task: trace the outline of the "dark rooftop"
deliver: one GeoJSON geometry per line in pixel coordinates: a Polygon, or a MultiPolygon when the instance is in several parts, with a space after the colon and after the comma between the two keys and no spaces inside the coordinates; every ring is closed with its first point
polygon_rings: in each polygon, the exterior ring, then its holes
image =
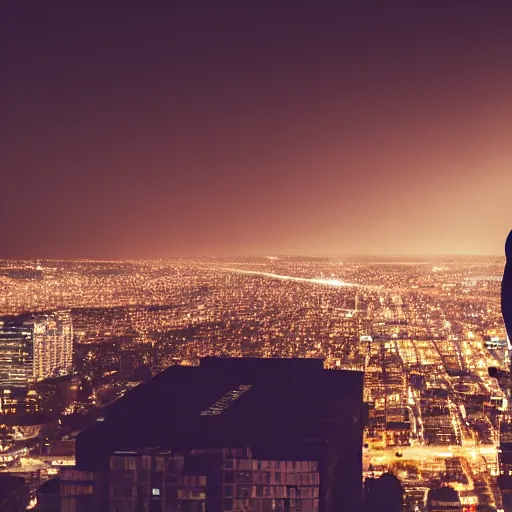
{"type": "Polygon", "coordinates": [[[359,415],[363,397],[363,374],[359,372],[324,370],[322,359],[205,358],[198,367],[175,366],[169,368],[149,381],[137,387],[106,409],[105,419],[80,435],[77,444],[77,465],[89,458],[79,446],[93,442],[99,449],[103,444],[104,456],[116,449],[139,449],[144,446],[156,446],[176,451],[200,448],[250,446],[256,457],[271,458],[272,452],[274,457],[288,457],[309,439],[315,442],[326,437],[333,419],[346,418],[347,424],[353,425],[355,415],[359,415]]]}

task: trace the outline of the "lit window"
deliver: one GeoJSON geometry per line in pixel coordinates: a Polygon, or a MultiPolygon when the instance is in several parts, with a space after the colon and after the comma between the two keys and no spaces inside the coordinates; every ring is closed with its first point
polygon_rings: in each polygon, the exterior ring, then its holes
{"type": "Polygon", "coordinates": [[[153,488],[152,491],[152,495],[155,496],[160,496],[160,489],[156,488],[153,488]]]}

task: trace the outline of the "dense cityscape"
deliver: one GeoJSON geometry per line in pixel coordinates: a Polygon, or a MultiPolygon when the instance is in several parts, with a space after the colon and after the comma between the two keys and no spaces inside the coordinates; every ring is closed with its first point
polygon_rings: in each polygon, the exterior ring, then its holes
{"type": "MultiPolygon", "coordinates": [[[[499,479],[508,475],[512,467],[500,447],[506,440],[508,415],[507,376],[509,358],[507,338],[500,308],[500,286],[504,262],[503,258],[298,258],[270,256],[261,258],[99,262],[95,261],[1,261],[0,273],[2,327],[0,333],[0,368],[3,472],[23,478],[33,506],[41,507],[42,492],[56,476],[75,464],[75,437],[103,419],[104,413],[132,390],[170,367],[197,367],[202,359],[212,356],[232,358],[321,358],[325,369],[364,373],[364,400],[367,410],[361,449],[363,477],[369,482],[393,473],[403,487],[403,506],[406,511],[426,510],[428,491],[444,486],[455,490],[464,510],[501,510],[509,496],[499,479]]],[[[252,387],[243,385],[200,414],[217,415],[252,387]]],[[[304,501],[302,510],[310,510],[304,501]]]]}

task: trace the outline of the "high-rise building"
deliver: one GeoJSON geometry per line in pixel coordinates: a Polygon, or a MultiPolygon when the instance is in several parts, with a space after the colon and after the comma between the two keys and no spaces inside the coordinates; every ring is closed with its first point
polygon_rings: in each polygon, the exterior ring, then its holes
{"type": "Polygon", "coordinates": [[[76,447],[77,470],[110,473],[110,510],[136,511],[140,510],[233,511],[252,510],[256,511],[295,510],[326,512],[345,510],[362,510],[362,433],[366,418],[363,402],[363,376],[361,372],[324,370],[322,360],[302,359],[205,358],[198,367],[171,367],[109,406],[95,425],[78,436],[76,447]],[[175,474],[165,467],[182,460],[184,470],[175,474]],[[145,474],[154,474],[149,481],[145,474]],[[159,451],[149,456],[157,446],[159,451]]]}
{"type": "Polygon", "coordinates": [[[34,354],[33,331],[30,327],[24,325],[6,324],[0,325],[0,386],[8,388],[11,387],[24,387],[33,380],[33,365],[34,354]]]}
{"type": "Polygon", "coordinates": [[[29,316],[25,315],[9,319],[0,324],[0,387],[4,388],[17,387],[25,387],[29,384],[51,377],[68,374],[72,368],[73,332],[70,312],[65,310],[29,316]]]}
{"type": "Polygon", "coordinates": [[[70,312],[65,310],[37,316],[24,323],[32,328],[34,336],[34,379],[37,381],[50,377],[68,374],[72,367],[73,332],[70,312]]]}

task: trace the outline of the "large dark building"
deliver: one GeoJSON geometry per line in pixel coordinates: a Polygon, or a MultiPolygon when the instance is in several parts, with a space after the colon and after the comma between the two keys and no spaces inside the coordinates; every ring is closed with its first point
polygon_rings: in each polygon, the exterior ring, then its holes
{"type": "Polygon", "coordinates": [[[378,478],[368,478],[365,480],[364,495],[364,508],[365,512],[402,512],[403,508],[403,501],[404,491],[399,479],[393,473],[385,473],[378,478]]]}
{"type": "Polygon", "coordinates": [[[78,436],[76,447],[77,469],[98,472],[110,472],[110,500],[117,500],[116,510],[205,510],[212,511],[235,510],[284,510],[357,511],[362,509],[362,435],[366,416],[363,404],[363,374],[359,372],[324,370],[322,360],[303,359],[205,358],[198,367],[173,366],[132,391],[107,408],[104,418],[78,436]],[[149,471],[160,484],[144,488],[134,475],[149,471]],[[126,464],[131,474],[124,480],[111,475],[126,464]],[[191,500],[187,488],[192,480],[195,491],[191,500]],[[166,492],[165,467],[172,482],[166,492]]]}

